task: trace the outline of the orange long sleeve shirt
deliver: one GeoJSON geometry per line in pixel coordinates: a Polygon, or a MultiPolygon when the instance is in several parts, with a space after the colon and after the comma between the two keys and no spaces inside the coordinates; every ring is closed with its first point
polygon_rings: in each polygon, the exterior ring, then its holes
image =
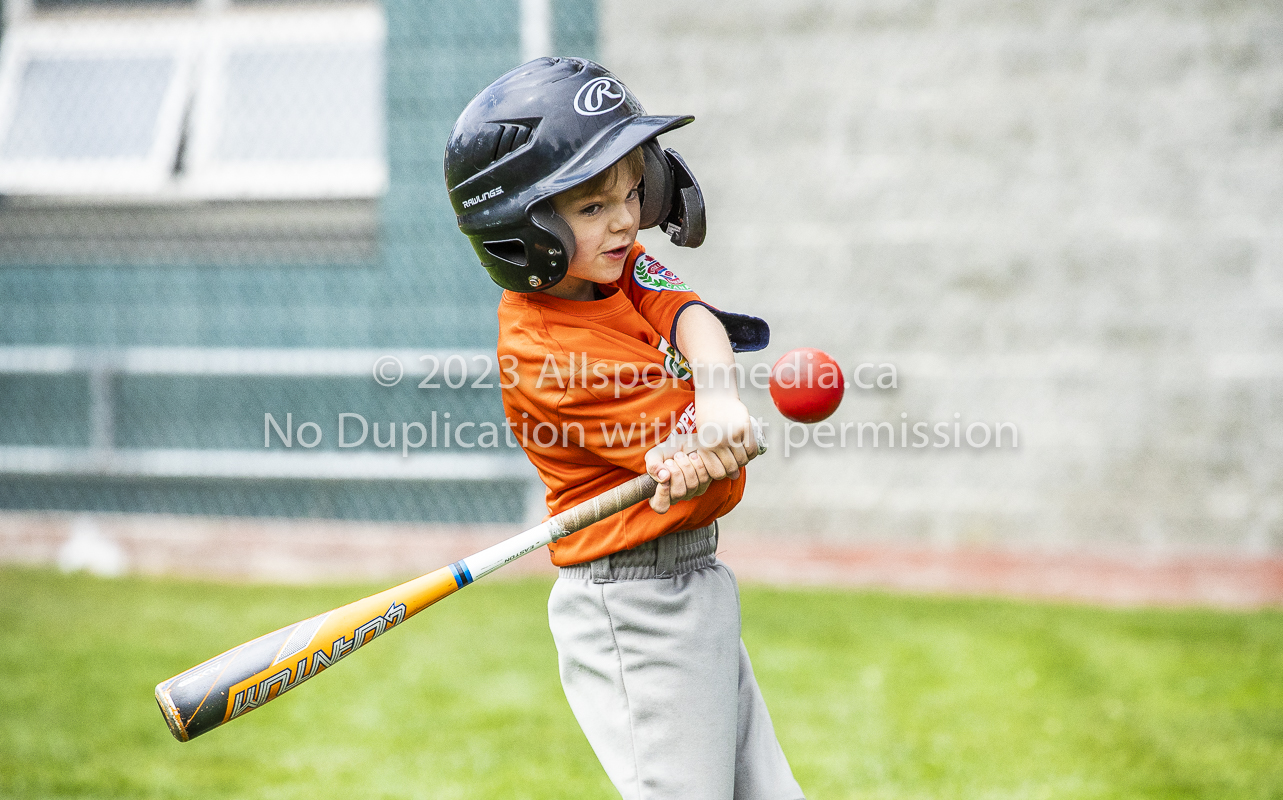
{"type": "MultiPolygon", "coordinates": [[[[678,314],[686,305],[703,302],[676,275],[649,256],[638,243],[627,256],[625,273],[614,283],[599,286],[605,297],[592,301],[570,301],[542,293],[523,294],[505,291],[498,309],[499,333],[498,353],[503,382],[502,399],[509,427],[544,481],[549,512],[556,514],[645,472],[645,453],[675,431],[694,432],[694,388],[687,365],[673,344],[678,314]]],[[[644,502],[550,545],[553,563],[562,566],[592,560],[675,531],[703,527],[731,510],[742,497],[747,470],[741,469],[739,478],[715,481],[702,496],[674,504],[666,515],[658,515],[644,502]]]]}

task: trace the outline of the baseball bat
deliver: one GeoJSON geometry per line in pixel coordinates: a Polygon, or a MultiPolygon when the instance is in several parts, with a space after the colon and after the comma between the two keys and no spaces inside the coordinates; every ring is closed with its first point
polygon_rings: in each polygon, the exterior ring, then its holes
{"type": "MultiPolygon", "coordinates": [[[[658,484],[646,473],[554,516],[532,528],[466,558],[392,588],[265,635],[231,649],[158,684],[154,695],[172,734],[183,743],[254,710],[308,680],[432,604],[526,554],[652,497],[658,484]]],[[[764,438],[754,419],[759,454],[766,450],[764,438]]]]}

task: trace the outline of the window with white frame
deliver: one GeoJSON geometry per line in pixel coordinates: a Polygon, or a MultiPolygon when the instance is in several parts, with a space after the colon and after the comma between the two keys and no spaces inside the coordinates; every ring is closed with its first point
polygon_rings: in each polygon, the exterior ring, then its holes
{"type": "Polygon", "coordinates": [[[98,0],[39,0],[34,6],[13,0],[0,47],[0,194],[24,197],[113,198],[134,201],[341,200],[379,197],[386,185],[383,59],[385,24],[380,6],[326,2],[290,6],[217,0],[168,4],[98,0]]]}

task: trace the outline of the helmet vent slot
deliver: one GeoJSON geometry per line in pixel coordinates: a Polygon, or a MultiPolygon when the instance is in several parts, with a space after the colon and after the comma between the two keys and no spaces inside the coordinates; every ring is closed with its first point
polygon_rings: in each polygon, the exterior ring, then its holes
{"type": "Polygon", "coordinates": [[[477,133],[472,146],[471,157],[474,167],[479,171],[483,170],[528,143],[533,129],[530,125],[513,122],[485,124],[477,133]]]}
{"type": "Polygon", "coordinates": [[[490,255],[500,260],[517,266],[524,267],[528,265],[528,260],[524,243],[519,239],[484,242],[483,246],[490,255]]]}
{"type": "Polygon", "coordinates": [[[492,161],[497,161],[525,144],[529,139],[531,130],[529,126],[517,123],[504,123],[497,126],[500,130],[492,161]]]}

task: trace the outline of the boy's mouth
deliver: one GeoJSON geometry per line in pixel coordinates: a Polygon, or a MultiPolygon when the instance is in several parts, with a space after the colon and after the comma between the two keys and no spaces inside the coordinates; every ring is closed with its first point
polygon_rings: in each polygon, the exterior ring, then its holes
{"type": "Polygon", "coordinates": [[[619,259],[625,257],[629,249],[628,245],[624,245],[604,252],[604,255],[612,259],[619,259]]]}

